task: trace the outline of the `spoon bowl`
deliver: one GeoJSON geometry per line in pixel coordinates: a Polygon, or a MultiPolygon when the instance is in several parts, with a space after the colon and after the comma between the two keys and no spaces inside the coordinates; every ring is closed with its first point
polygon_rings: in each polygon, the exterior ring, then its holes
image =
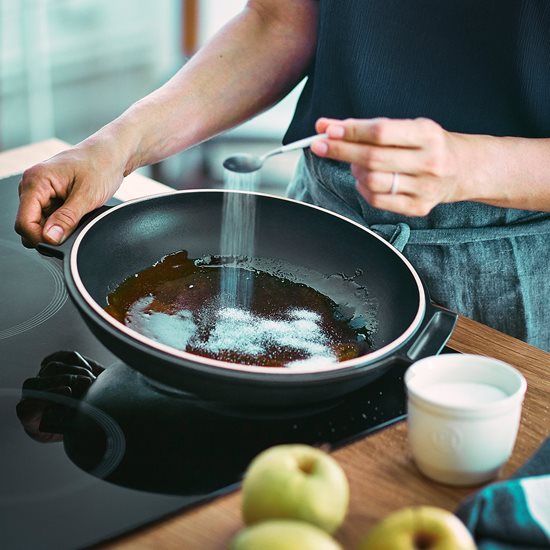
{"type": "Polygon", "coordinates": [[[243,153],[234,155],[225,159],[223,163],[224,168],[232,172],[241,173],[250,173],[259,170],[263,164],[262,157],[250,154],[243,153]]]}
{"type": "Polygon", "coordinates": [[[250,173],[259,170],[263,165],[266,159],[275,155],[310,146],[315,140],[320,139],[327,138],[328,134],[316,134],[316,135],[305,138],[273,150],[261,156],[244,153],[234,155],[225,159],[223,165],[226,170],[237,173],[250,173]]]}

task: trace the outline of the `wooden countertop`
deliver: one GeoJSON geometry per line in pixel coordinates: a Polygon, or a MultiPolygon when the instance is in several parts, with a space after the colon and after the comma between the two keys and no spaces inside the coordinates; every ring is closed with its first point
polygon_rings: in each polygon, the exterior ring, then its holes
{"type": "MultiPolygon", "coordinates": [[[[407,422],[403,422],[335,451],[333,455],[346,471],[351,487],[351,499],[349,512],[344,524],[335,536],[345,548],[356,548],[359,540],[375,522],[394,510],[410,505],[430,504],[452,510],[476,488],[453,488],[430,481],[419,473],[414,464],[407,446],[407,422]]],[[[506,361],[520,370],[527,379],[528,384],[517,441],[512,456],[503,469],[500,479],[506,478],[527,460],[550,433],[550,354],[461,316],[448,345],[456,351],[486,355],[506,361]]],[[[240,494],[238,491],[125,536],[101,547],[107,549],[189,549],[212,550],[226,548],[233,535],[243,526],[240,514],[240,494]]],[[[0,177],[22,172],[25,168],[54,154],[67,146],[59,140],[49,140],[0,154],[0,177]]],[[[117,196],[123,200],[130,198],[169,191],[166,187],[140,175],[134,173],[126,179],[117,196]]]]}

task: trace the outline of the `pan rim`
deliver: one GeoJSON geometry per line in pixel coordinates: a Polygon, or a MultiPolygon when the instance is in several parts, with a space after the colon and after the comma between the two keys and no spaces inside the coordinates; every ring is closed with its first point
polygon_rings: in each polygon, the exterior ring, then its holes
{"type": "Polygon", "coordinates": [[[268,193],[219,189],[189,189],[151,195],[126,201],[109,209],[96,217],[85,226],[76,238],[70,249],[68,268],[70,276],[77,292],[89,308],[113,329],[141,345],[170,356],[185,361],[187,366],[189,362],[210,368],[214,367],[237,372],[275,375],[327,373],[367,365],[387,356],[397,349],[409,339],[420,325],[424,317],[427,303],[425,289],[420,277],[408,259],[388,242],[369,228],[330,210],[297,200],[268,193]],[[80,276],[77,264],[79,248],[87,234],[94,226],[106,217],[123,208],[127,208],[139,203],[174,195],[192,194],[207,193],[219,194],[234,193],[260,196],[281,201],[285,201],[316,210],[337,218],[356,227],[377,239],[402,261],[410,272],[417,287],[419,302],[417,312],[408,327],[395,339],[381,348],[353,359],[332,363],[326,363],[321,367],[298,365],[290,367],[269,367],[257,365],[244,365],[205,357],[180,350],[153,340],[128,327],[111,316],[88,292],[80,276]]]}

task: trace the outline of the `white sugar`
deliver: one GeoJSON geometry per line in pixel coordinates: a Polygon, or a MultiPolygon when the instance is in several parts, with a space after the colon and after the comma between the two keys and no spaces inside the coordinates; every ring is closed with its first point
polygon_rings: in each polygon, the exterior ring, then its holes
{"type": "MultiPolygon", "coordinates": [[[[220,248],[220,256],[234,258],[237,266],[240,261],[250,259],[254,256],[254,248],[256,208],[256,196],[245,193],[226,193],[224,197],[222,220],[220,248]]],[[[224,304],[229,307],[240,306],[246,308],[250,307],[253,283],[250,273],[243,269],[222,269],[221,282],[221,296],[224,304]]],[[[258,172],[244,173],[236,173],[225,169],[224,174],[224,186],[226,190],[255,191],[258,179],[258,172]]]]}
{"type": "Polygon", "coordinates": [[[250,356],[267,354],[272,347],[300,352],[308,357],[317,357],[332,361],[336,360],[328,339],[324,334],[322,328],[319,324],[320,318],[317,314],[310,315],[291,310],[285,315],[275,319],[255,315],[248,311],[235,308],[223,308],[218,311],[214,326],[207,340],[200,342],[199,347],[211,353],[218,353],[224,351],[229,351],[250,356]],[[303,316],[309,317],[317,320],[303,320],[303,316]]]}
{"type": "Polygon", "coordinates": [[[147,310],[153,301],[153,297],[146,297],[135,302],[128,311],[126,322],[127,326],[149,338],[178,349],[184,349],[196,336],[198,327],[193,318],[192,312],[185,310],[179,311],[174,315],[170,315],[166,313],[147,310]]]}
{"type": "Polygon", "coordinates": [[[443,383],[436,383],[423,389],[422,393],[425,397],[434,401],[453,406],[464,406],[485,403],[490,403],[504,398],[508,395],[499,388],[492,385],[480,383],[460,382],[447,382],[443,383]]]}
{"type": "Polygon", "coordinates": [[[150,310],[153,300],[150,296],[135,302],[130,309],[126,318],[126,325],[147,337],[180,350],[184,350],[189,347],[201,349],[210,354],[231,353],[250,357],[269,356],[282,350],[303,356],[303,359],[292,361],[292,365],[307,365],[309,361],[331,363],[337,360],[328,337],[324,334],[321,324],[321,318],[318,314],[304,310],[290,310],[273,318],[253,314],[247,309],[222,307],[218,309],[205,307],[195,318],[191,311],[183,309],[173,313],[158,312],[150,310]]]}

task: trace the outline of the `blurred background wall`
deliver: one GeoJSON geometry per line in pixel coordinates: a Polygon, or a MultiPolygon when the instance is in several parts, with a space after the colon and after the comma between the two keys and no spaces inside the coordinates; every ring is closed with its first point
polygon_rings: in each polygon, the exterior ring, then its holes
{"type": "MultiPolygon", "coordinates": [[[[245,0],[0,0],[0,151],[53,137],[76,143],[116,117],[130,105],[164,82],[229,19],[244,6],[245,0]]],[[[234,152],[262,152],[279,145],[293,113],[300,86],[290,96],[272,109],[238,128],[144,171],[150,175],[176,188],[221,186],[222,182],[221,161],[234,152]]],[[[283,192],[294,168],[297,154],[273,158],[262,174],[262,191],[283,192]]]]}

